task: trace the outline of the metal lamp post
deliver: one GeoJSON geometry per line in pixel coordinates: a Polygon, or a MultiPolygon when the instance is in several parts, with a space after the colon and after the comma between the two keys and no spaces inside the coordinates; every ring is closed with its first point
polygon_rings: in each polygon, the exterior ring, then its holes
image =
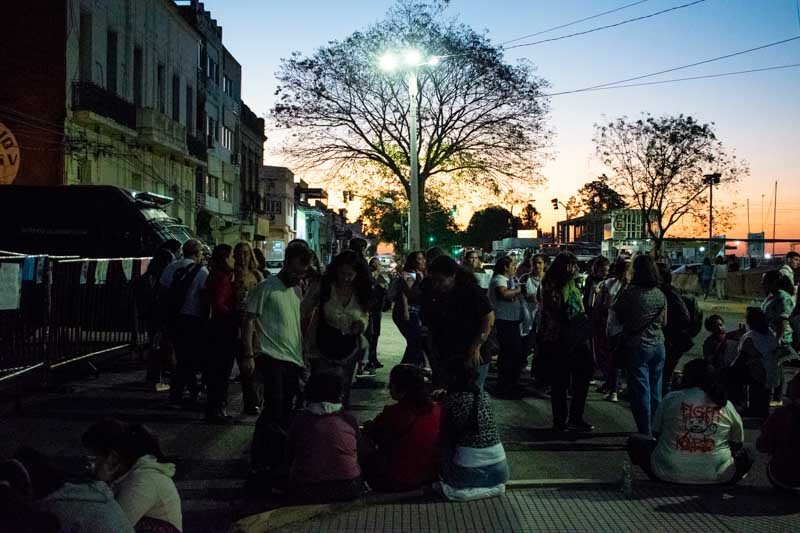
{"type": "Polygon", "coordinates": [[[712,173],[703,175],[703,183],[709,186],[709,224],[708,249],[709,256],[712,254],[713,226],[713,187],[721,182],[721,173],[712,173]]]}
{"type": "Polygon", "coordinates": [[[421,53],[414,49],[408,49],[399,54],[388,52],[380,58],[380,68],[385,71],[392,72],[399,70],[406,70],[410,104],[409,137],[409,160],[410,164],[409,193],[408,237],[407,244],[409,251],[421,249],[420,228],[420,193],[418,155],[418,104],[417,69],[422,66],[435,66],[441,60],[437,55],[425,60],[421,53]]]}

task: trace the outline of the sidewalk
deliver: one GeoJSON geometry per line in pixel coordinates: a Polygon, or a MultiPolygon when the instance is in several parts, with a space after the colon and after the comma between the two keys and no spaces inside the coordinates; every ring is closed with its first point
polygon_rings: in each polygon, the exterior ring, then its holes
{"type": "Polygon", "coordinates": [[[711,488],[679,488],[645,482],[635,484],[632,497],[627,498],[613,485],[567,485],[511,489],[503,497],[464,503],[443,502],[432,497],[419,497],[399,503],[365,503],[334,508],[311,506],[288,509],[279,517],[267,516],[240,521],[242,532],[263,531],[282,522],[284,526],[274,531],[319,533],[377,531],[394,532],[420,531],[467,532],[584,531],[676,531],[792,532],[800,530],[800,500],[791,496],[737,487],[724,490],[711,488]],[[288,524],[292,511],[300,521],[288,524]]]}

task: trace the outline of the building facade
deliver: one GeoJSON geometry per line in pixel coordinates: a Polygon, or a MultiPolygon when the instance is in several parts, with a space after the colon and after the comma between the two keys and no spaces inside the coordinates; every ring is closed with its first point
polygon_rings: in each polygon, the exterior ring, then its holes
{"type": "Polygon", "coordinates": [[[242,221],[243,233],[248,233],[251,240],[262,242],[266,240],[269,235],[269,220],[266,216],[265,183],[260,180],[260,171],[263,164],[264,152],[264,144],[266,140],[264,119],[256,116],[244,102],[241,109],[240,146],[239,152],[241,156],[240,167],[239,200],[240,217],[242,221]]]}
{"type": "Polygon", "coordinates": [[[263,165],[260,171],[260,179],[263,183],[265,195],[265,213],[269,221],[269,234],[264,243],[264,250],[268,259],[272,258],[275,260],[282,259],[286,244],[296,237],[295,224],[295,191],[296,187],[294,173],[286,167],[270,166],[263,165]]]}
{"type": "Polygon", "coordinates": [[[27,68],[2,71],[6,95],[0,103],[18,118],[10,127],[19,131],[22,162],[16,183],[40,185],[79,184],[113,185],[171,196],[170,214],[194,229],[196,177],[206,173],[205,153],[191,148],[197,135],[196,107],[199,34],[187,23],[172,0],[108,0],[103,2],[71,0],[61,3],[34,0],[12,10],[10,26],[15,28],[12,38],[18,53],[30,63],[27,68]]]}
{"type": "Polygon", "coordinates": [[[206,173],[196,177],[196,200],[198,211],[198,233],[209,240],[219,242],[238,241],[240,237],[239,206],[239,132],[241,99],[241,66],[223,46],[223,29],[206,9],[204,4],[195,0],[179,3],[178,8],[185,19],[198,35],[196,68],[197,86],[197,123],[204,139],[207,158],[206,173]]]}

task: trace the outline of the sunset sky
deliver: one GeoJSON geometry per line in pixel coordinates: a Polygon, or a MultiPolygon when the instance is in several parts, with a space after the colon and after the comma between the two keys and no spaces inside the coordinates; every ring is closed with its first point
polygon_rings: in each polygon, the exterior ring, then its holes
{"type": "MultiPolygon", "coordinates": [[[[705,122],[715,122],[719,138],[750,164],[751,176],[733,190],[719,191],[714,200],[738,203],[736,226],[727,234],[743,238],[747,232],[746,199],[750,198],[750,230],[759,231],[765,218],[769,238],[772,231],[772,197],[774,180],[778,181],[777,238],[800,238],[800,75],[800,67],[772,71],[711,79],[556,96],[551,101],[550,124],[555,131],[552,160],[541,170],[548,181],[535,192],[535,204],[543,214],[543,226],[548,229],[564,211],[553,212],[549,198],[568,199],[580,186],[605,170],[594,155],[593,123],[622,115],[635,116],[644,111],[656,114],[690,114],[705,122]]],[[[507,59],[528,58],[538,66],[539,74],[551,82],[551,92],[565,91],[641,75],[720,56],[800,35],[800,16],[797,0],[709,0],[690,7],[597,33],[507,51],[507,59]]],[[[339,39],[383,17],[392,0],[270,0],[206,0],[206,5],[224,28],[223,40],[243,67],[242,99],[258,114],[264,117],[274,102],[275,74],[281,58],[297,50],[308,54],[331,39],[339,39]]],[[[634,0],[452,0],[448,12],[478,30],[485,30],[496,44],[632,3],[634,0]]],[[[645,80],[649,81],[712,74],[800,63],[800,40],[645,80]]],[[[692,0],[650,0],[626,9],[531,39],[551,38],[686,4],[692,0]]],[[[281,164],[273,132],[268,130],[266,164],[281,164]]]]}

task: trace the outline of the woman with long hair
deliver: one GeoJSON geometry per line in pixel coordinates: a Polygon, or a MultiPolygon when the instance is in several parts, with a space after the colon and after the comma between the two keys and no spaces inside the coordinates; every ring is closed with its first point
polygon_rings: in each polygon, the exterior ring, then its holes
{"type": "Polygon", "coordinates": [[[156,531],[182,531],[181,499],[172,479],[175,473],[175,465],[166,461],[157,437],[147,428],[139,424],[130,424],[114,419],[105,419],[91,426],[82,436],[83,445],[94,458],[94,474],[99,480],[107,483],[113,491],[117,501],[136,530],[156,531]]]}
{"type": "Polygon", "coordinates": [[[323,276],[318,300],[308,333],[309,349],[312,355],[312,375],[319,372],[334,372],[342,376],[344,405],[349,406],[351,384],[357,362],[360,361],[369,344],[364,337],[368,323],[371,288],[370,276],[365,260],[352,250],[346,250],[335,257],[323,276]]]}
{"type": "Polygon", "coordinates": [[[745,321],[748,331],[739,339],[738,353],[725,374],[726,383],[733,402],[742,408],[746,408],[745,414],[753,417],[766,418],[769,414],[770,390],[780,384],[781,370],[777,361],[777,354],[779,347],[779,341],[774,334],[763,310],[750,306],[746,311],[745,321]]]}
{"type": "Polygon", "coordinates": [[[595,427],[584,419],[585,406],[593,369],[592,357],[590,347],[591,325],[583,306],[582,295],[575,282],[578,272],[577,258],[571,252],[562,252],[556,257],[543,278],[541,288],[542,302],[541,323],[539,334],[542,361],[547,367],[546,375],[551,385],[551,404],[554,430],[559,431],[569,430],[583,432],[592,431],[595,427]],[[567,392],[572,383],[572,400],[568,407],[567,392]]]}
{"type": "Polygon", "coordinates": [[[633,272],[630,285],[618,297],[612,308],[623,327],[622,338],[619,342],[620,349],[627,359],[628,385],[631,408],[639,433],[648,436],[652,435],[653,416],[661,402],[662,392],[662,380],[666,354],[665,350],[663,328],[666,324],[667,301],[664,294],[659,287],[660,279],[655,262],[650,255],[638,255],[633,262],[633,272]]]}
{"type": "MultiPolygon", "coordinates": [[[[249,243],[244,241],[238,243],[233,250],[234,264],[233,286],[236,294],[238,324],[243,323],[246,308],[247,296],[250,290],[264,279],[255,251],[249,243]]],[[[241,327],[238,336],[240,341],[237,351],[237,363],[239,367],[243,399],[243,412],[248,415],[258,415],[261,403],[255,377],[255,372],[242,371],[241,358],[242,354],[241,343],[241,327]]]]}
{"type": "Polygon", "coordinates": [[[789,319],[792,313],[794,305],[792,298],[794,288],[791,281],[778,270],[773,270],[765,273],[762,277],[762,287],[765,293],[765,298],[761,304],[761,308],[765,315],[770,327],[779,341],[791,347],[793,334],[789,319]]]}
{"type": "Polygon", "coordinates": [[[594,354],[596,363],[604,378],[604,383],[598,391],[605,393],[605,400],[617,403],[620,386],[621,369],[615,362],[610,338],[622,332],[622,325],[611,308],[619,294],[628,286],[630,275],[630,261],[620,256],[613,264],[610,277],[598,285],[598,294],[595,300],[593,320],[599,326],[594,332],[594,354]]]}
{"type": "Polygon", "coordinates": [[[495,393],[499,396],[513,395],[518,393],[520,373],[527,363],[523,359],[523,352],[522,339],[520,328],[523,315],[523,286],[517,286],[514,263],[511,257],[505,256],[496,260],[492,279],[489,286],[488,297],[495,313],[495,328],[499,345],[498,366],[498,380],[495,393]]]}
{"type": "Polygon", "coordinates": [[[666,396],[656,412],[652,428],[657,439],[651,439],[634,436],[629,443],[629,453],[633,463],[639,466],[654,479],[681,484],[728,484],[737,482],[749,471],[753,463],[752,455],[743,447],[744,431],[742,420],[717,378],[714,368],[702,359],[695,359],[684,365],[681,389],[666,396]]]}
{"type": "Polygon", "coordinates": [[[426,259],[423,251],[414,251],[407,255],[400,277],[395,280],[389,292],[394,298],[394,303],[392,316],[393,320],[406,341],[406,347],[401,363],[424,366],[424,355],[422,343],[421,305],[422,297],[422,292],[420,287],[426,274],[426,259]]]}
{"type": "Polygon", "coordinates": [[[206,359],[206,368],[204,380],[208,389],[208,398],[206,412],[207,421],[213,423],[226,423],[230,418],[226,411],[229,380],[235,356],[237,352],[241,315],[238,309],[236,294],[234,287],[234,260],[232,247],[225,243],[214,247],[209,264],[210,270],[206,283],[206,292],[211,309],[211,315],[208,324],[208,353],[206,359]]]}

